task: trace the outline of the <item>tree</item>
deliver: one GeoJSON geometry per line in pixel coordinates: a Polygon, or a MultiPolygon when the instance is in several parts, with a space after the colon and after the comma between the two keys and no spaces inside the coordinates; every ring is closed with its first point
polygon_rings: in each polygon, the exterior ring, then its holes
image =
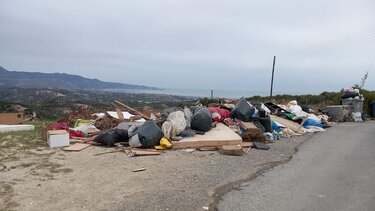
{"type": "Polygon", "coordinates": [[[363,88],[368,77],[368,71],[367,71],[361,80],[361,82],[354,85],[354,88],[357,88],[362,89],[363,88]]]}

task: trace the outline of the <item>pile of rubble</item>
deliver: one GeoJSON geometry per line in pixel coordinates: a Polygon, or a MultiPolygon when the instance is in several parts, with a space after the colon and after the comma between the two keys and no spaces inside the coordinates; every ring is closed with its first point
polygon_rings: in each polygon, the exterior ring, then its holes
{"type": "Polygon", "coordinates": [[[152,111],[141,112],[118,101],[114,101],[118,109],[101,113],[89,114],[82,111],[72,114],[67,121],[60,121],[43,128],[43,137],[48,143],[50,147],[65,147],[64,150],[71,151],[79,151],[91,146],[115,147],[114,152],[125,151],[129,156],[144,155],[159,155],[162,151],[171,149],[208,150],[219,150],[222,154],[231,155],[242,155],[247,153],[252,147],[265,150],[269,149],[269,144],[276,141],[307,133],[325,131],[325,127],[330,127],[329,116],[315,111],[307,107],[298,105],[296,101],[292,101],[285,105],[277,105],[271,102],[263,103],[256,102],[250,103],[244,97],[235,102],[211,104],[207,107],[200,105],[182,108],[173,107],[159,112],[152,111]]]}

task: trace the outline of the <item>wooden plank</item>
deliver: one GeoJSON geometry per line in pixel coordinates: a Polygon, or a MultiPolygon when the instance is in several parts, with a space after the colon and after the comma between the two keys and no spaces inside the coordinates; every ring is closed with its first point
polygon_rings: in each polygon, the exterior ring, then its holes
{"type": "Polygon", "coordinates": [[[239,122],[239,126],[249,132],[260,132],[262,131],[253,124],[254,123],[248,122],[241,122],[243,121],[239,122]]]}
{"type": "Polygon", "coordinates": [[[74,137],[76,136],[71,137],[70,141],[73,142],[85,143],[93,141],[97,136],[96,134],[95,136],[89,137],[74,137]]]}
{"type": "Polygon", "coordinates": [[[246,148],[251,147],[249,148],[253,147],[254,143],[253,145],[253,142],[242,142],[241,145],[243,148],[246,148]]]}
{"type": "Polygon", "coordinates": [[[90,144],[81,143],[77,143],[75,144],[70,146],[63,149],[65,151],[80,151],[90,146],[90,144]]]}
{"type": "Polygon", "coordinates": [[[117,104],[122,106],[140,115],[147,120],[151,118],[150,117],[146,115],[131,107],[126,105],[123,103],[117,100],[115,100],[115,104],[116,102],[117,104]]]}
{"type": "Polygon", "coordinates": [[[161,153],[162,152],[151,150],[135,149],[131,149],[130,151],[130,149],[128,150],[136,156],[141,156],[156,155],[160,155],[161,153]]]}
{"type": "Polygon", "coordinates": [[[216,127],[207,132],[203,135],[196,135],[193,137],[183,139],[179,141],[172,141],[173,149],[193,148],[210,147],[219,147],[225,145],[234,145],[241,144],[242,142],[242,138],[228,127],[221,123],[218,123],[216,127]]]}
{"type": "Polygon", "coordinates": [[[125,152],[125,150],[123,149],[116,149],[116,150],[104,152],[94,154],[94,156],[102,155],[107,154],[119,152],[125,152]]]}
{"type": "Polygon", "coordinates": [[[124,117],[122,111],[120,109],[116,109],[117,114],[120,120],[124,120],[124,117]]]}
{"type": "Polygon", "coordinates": [[[298,133],[303,134],[304,132],[304,130],[300,127],[302,126],[292,121],[285,119],[282,118],[274,115],[270,115],[272,120],[277,122],[288,128],[289,128],[295,132],[298,133]]]}
{"type": "Polygon", "coordinates": [[[220,149],[219,150],[220,153],[226,155],[232,155],[241,156],[245,153],[244,152],[241,145],[226,145],[224,146],[220,149]]]}

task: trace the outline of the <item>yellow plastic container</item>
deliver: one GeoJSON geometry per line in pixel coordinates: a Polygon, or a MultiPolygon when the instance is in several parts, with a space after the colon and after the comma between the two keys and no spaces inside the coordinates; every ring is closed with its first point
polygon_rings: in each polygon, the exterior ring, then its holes
{"type": "Polygon", "coordinates": [[[170,141],[166,138],[162,138],[160,141],[160,145],[163,147],[168,148],[166,149],[172,148],[172,145],[170,141]]]}

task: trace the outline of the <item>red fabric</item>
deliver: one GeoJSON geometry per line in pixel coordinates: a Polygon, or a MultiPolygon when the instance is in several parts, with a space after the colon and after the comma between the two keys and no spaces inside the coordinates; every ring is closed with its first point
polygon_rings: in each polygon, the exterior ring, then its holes
{"type": "Polygon", "coordinates": [[[47,128],[50,130],[65,130],[69,131],[69,127],[67,123],[65,122],[56,122],[58,123],[54,123],[48,126],[47,128]]]}
{"type": "Polygon", "coordinates": [[[73,130],[69,130],[70,137],[85,137],[85,135],[82,131],[76,130],[77,131],[73,130]]]}
{"type": "Polygon", "coordinates": [[[225,119],[228,118],[232,118],[232,117],[229,111],[225,109],[217,107],[210,107],[208,108],[210,112],[212,115],[212,120],[215,122],[221,122],[225,119]]]}
{"type": "Polygon", "coordinates": [[[52,124],[47,127],[49,131],[50,130],[65,130],[69,132],[70,136],[70,138],[75,137],[85,137],[85,134],[81,131],[77,131],[71,130],[70,131],[69,126],[67,122],[60,121],[62,122],[57,122],[52,124]]]}

